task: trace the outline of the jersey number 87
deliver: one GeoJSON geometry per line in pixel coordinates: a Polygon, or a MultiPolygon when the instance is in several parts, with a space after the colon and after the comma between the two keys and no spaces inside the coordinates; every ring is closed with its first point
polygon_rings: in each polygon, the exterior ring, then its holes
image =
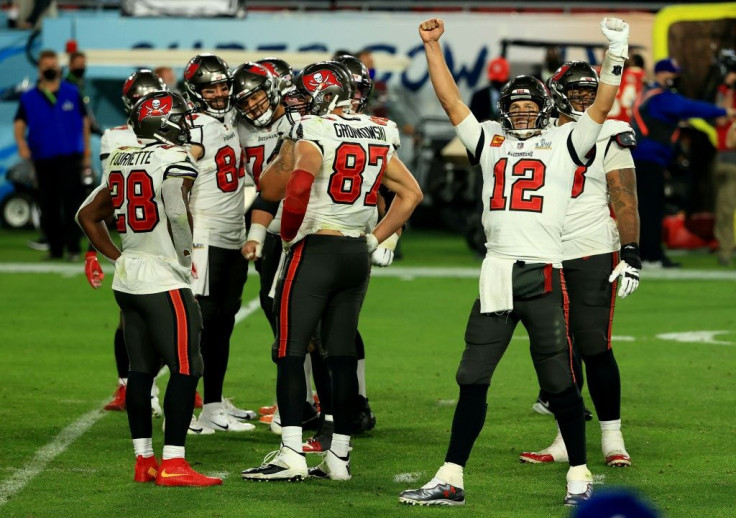
{"type": "Polygon", "coordinates": [[[366,206],[376,206],[378,199],[378,190],[381,183],[381,179],[387,165],[387,160],[390,146],[370,144],[366,149],[358,143],[344,142],[336,150],[333,165],[333,172],[329,179],[328,192],[334,203],[352,205],[360,198],[364,180],[363,176],[368,167],[380,167],[374,183],[371,188],[365,195],[362,203],[366,206]]]}

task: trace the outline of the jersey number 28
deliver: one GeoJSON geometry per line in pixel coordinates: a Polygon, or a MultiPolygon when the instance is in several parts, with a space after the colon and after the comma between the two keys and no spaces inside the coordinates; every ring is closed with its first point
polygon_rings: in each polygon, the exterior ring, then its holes
{"type": "Polygon", "coordinates": [[[159,222],[159,218],[152,179],[145,170],[132,170],[126,179],[121,171],[111,171],[108,178],[108,187],[111,193],[113,207],[117,213],[127,201],[127,207],[125,211],[116,215],[116,225],[118,233],[126,233],[128,227],[135,233],[151,232],[159,222]]]}

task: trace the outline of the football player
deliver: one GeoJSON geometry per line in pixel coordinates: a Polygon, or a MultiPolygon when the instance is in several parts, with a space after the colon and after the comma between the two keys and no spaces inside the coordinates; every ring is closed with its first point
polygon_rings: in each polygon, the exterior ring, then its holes
{"type": "Polygon", "coordinates": [[[194,220],[194,240],[193,261],[196,272],[193,289],[202,313],[203,326],[201,345],[204,362],[204,404],[198,420],[192,420],[191,433],[209,433],[213,430],[230,432],[251,431],[255,429],[254,425],[241,421],[257,417],[253,411],[237,409],[223,395],[223,386],[229,357],[230,339],[234,327],[235,315],[240,308],[243,288],[247,278],[247,262],[239,252],[245,241],[244,198],[244,180],[240,162],[241,150],[231,107],[232,75],[226,63],[220,57],[210,54],[200,54],[191,59],[184,70],[184,86],[188,97],[195,107],[195,112],[192,116],[192,142],[203,147],[203,154],[198,160],[199,176],[192,189],[191,198],[191,209],[194,220]]]}
{"type": "MultiPolygon", "coordinates": [[[[341,65],[328,62],[306,66],[295,80],[296,88],[287,102],[290,110],[298,110],[308,114],[293,126],[290,137],[294,142],[294,171],[289,177],[283,204],[281,236],[288,253],[276,294],[277,336],[273,351],[278,370],[277,396],[282,428],[282,444],[277,453],[266,458],[261,466],[243,471],[243,478],[253,480],[302,480],[309,472],[302,448],[301,414],[305,388],[303,364],[309,341],[317,324],[321,319],[321,337],[327,350],[333,390],[334,430],[331,446],[320,465],[309,470],[310,476],[348,481],[351,477],[349,460],[351,413],[358,392],[356,369],[355,337],[359,313],[368,283],[370,255],[380,242],[384,241],[403,225],[422,198],[421,191],[411,174],[395,155],[393,130],[382,122],[345,113],[352,100],[351,79],[341,65]],[[396,199],[373,233],[365,234],[365,229],[375,210],[381,181],[396,193],[396,199]]],[[[262,177],[262,188],[268,176],[262,177]]]]}
{"type": "MultiPolygon", "coordinates": [[[[136,102],[142,97],[150,92],[167,90],[166,85],[154,73],[147,69],[141,69],[129,76],[123,85],[122,94],[122,99],[126,115],[129,115],[136,102]]],[[[126,390],[129,362],[124,340],[122,314],[114,338],[114,350],[118,375],[118,385],[111,402],[105,405],[104,409],[121,411],[125,410],[126,390]]],[[[138,142],[136,134],[128,124],[106,129],[101,138],[100,160],[104,168],[107,159],[111,152],[120,147],[129,146],[137,146],[138,142]]],[[[85,274],[91,286],[95,289],[99,288],[104,278],[104,273],[98,261],[97,254],[93,248],[86,253],[85,262],[85,274]]],[[[159,417],[162,413],[158,396],[158,389],[154,382],[152,386],[151,399],[151,406],[153,414],[159,417]]]]}
{"type": "Polygon", "coordinates": [[[191,218],[188,207],[189,192],[197,175],[197,168],[185,144],[190,140],[186,118],[189,108],[181,95],[164,92],[153,92],[143,97],[132,110],[129,121],[141,144],[117,148],[111,153],[105,166],[102,183],[87,199],[78,211],[77,220],[92,244],[116,265],[113,287],[116,300],[124,316],[125,337],[130,359],[130,369],[127,388],[127,413],[136,459],[134,478],[135,482],[152,482],[164,486],[209,486],[222,484],[220,479],[206,476],[192,470],[184,457],[187,429],[193,409],[195,389],[203,367],[199,346],[201,323],[199,311],[190,287],[192,239],[191,218]],[[159,368],[160,357],[164,359],[171,372],[164,403],[167,421],[162,460],[160,466],[153,452],[150,395],[153,379],[159,368]],[[111,240],[104,221],[113,216],[122,239],[122,252],[111,240]]]}
{"type": "MultiPolygon", "coordinates": [[[[563,268],[569,301],[569,332],[575,352],[580,356],[585,365],[590,395],[594,403],[602,431],[602,451],[607,465],[622,467],[632,464],[621,433],[620,405],[620,379],[618,366],[613,354],[611,339],[616,284],[619,284],[618,295],[623,299],[638,288],[641,263],[639,252],[639,224],[634,163],[630,150],[636,143],[632,128],[624,122],[609,119],[604,124],[596,145],[594,162],[589,166],[577,168],[563,229],[563,268]],[[611,218],[610,204],[616,219],[611,218]]],[[[550,79],[549,85],[559,116],[556,125],[561,126],[578,120],[595,99],[598,86],[598,75],[588,63],[577,61],[564,64],[550,79]]],[[[568,454],[559,432],[552,445],[542,451],[521,453],[521,461],[530,463],[567,462],[568,454]]],[[[547,401],[546,394],[541,393],[538,400],[547,401]]]]}
{"type": "MultiPolygon", "coordinates": [[[[278,153],[284,138],[288,135],[291,125],[281,101],[281,79],[264,66],[257,63],[244,63],[233,72],[233,104],[239,116],[237,126],[243,153],[242,160],[247,174],[259,189],[261,173],[278,153]]],[[[242,251],[245,259],[254,260],[260,279],[259,300],[275,336],[276,331],[272,292],[274,279],[280,263],[282,250],[280,236],[280,204],[276,202],[266,202],[261,196],[257,196],[252,206],[250,230],[242,251]]],[[[310,380],[304,407],[303,426],[312,429],[316,427],[319,417],[314,407],[310,380]]],[[[276,406],[261,407],[261,413],[270,413],[260,419],[269,424],[274,434],[281,432],[276,406]]],[[[281,60],[277,60],[278,68],[273,69],[282,71],[291,83],[291,68],[281,60]]],[[[311,363],[307,357],[305,365],[307,379],[311,379],[311,363]]]]}
{"type": "Polygon", "coordinates": [[[267,57],[255,62],[264,67],[278,78],[278,83],[277,87],[280,91],[282,95],[294,89],[293,82],[293,71],[291,65],[285,61],[279,58],[267,57]]]}
{"type": "Polygon", "coordinates": [[[485,423],[487,394],[493,373],[510,342],[515,327],[521,321],[529,333],[531,354],[539,384],[549,395],[550,408],[556,416],[569,456],[565,505],[575,505],[591,496],[593,479],[586,462],[583,404],[570,367],[570,350],[566,331],[564,278],[561,273],[563,224],[576,168],[589,163],[588,154],[594,146],[606,117],[614,102],[627,50],[628,25],[617,19],[603,19],[601,28],[610,45],[602,66],[602,74],[596,99],[576,123],[548,128],[553,102],[545,85],[532,76],[518,76],[504,87],[499,98],[501,122],[489,121],[479,123],[463,102],[456,84],[445,62],[439,40],[444,31],[444,23],[437,18],[420,23],[419,32],[425,49],[430,77],[437,96],[473,162],[480,164],[483,176],[484,224],[487,253],[480,274],[479,293],[470,314],[465,333],[465,349],[456,376],[460,391],[445,463],[423,488],[403,491],[399,498],[403,503],[425,505],[459,505],[465,502],[463,472],[474,443],[485,423]]]}

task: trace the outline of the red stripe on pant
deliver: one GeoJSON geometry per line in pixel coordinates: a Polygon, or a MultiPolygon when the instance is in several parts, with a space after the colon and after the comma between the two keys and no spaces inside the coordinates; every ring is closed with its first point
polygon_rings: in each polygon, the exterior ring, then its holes
{"type": "MultiPolygon", "coordinates": [[[[611,297],[609,319],[607,334],[607,348],[609,351],[612,347],[611,339],[612,333],[612,328],[616,295],[618,283],[618,278],[611,283],[611,297]]],[[[619,253],[614,251],[612,255],[613,259],[613,265],[611,269],[612,270],[618,265],[619,261],[619,253]]]]}
{"type": "Polygon", "coordinates": [[[566,338],[568,346],[570,369],[572,374],[573,382],[576,383],[576,379],[573,364],[573,348],[570,336],[569,325],[569,300],[563,270],[560,269],[560,280],[563,299],[563,306],[564,318],[566,326],[566,338]]]}
{"type": "Polygon", "coordinates": [[[188,326],[186,310],[179,291],[177,290],[172,290],[168,292],[174,306],[176,319],[176,330],[177,352],[179,367],[179,374],[188,375],[190,374],[188,354],[188,326]]]}
{"type": "Polygon", "coordinates": [[[286,352],[288,337],[289,323],[289,310],[292,287],[295,275],[302,258],[303,240],[293,247],[293,254],[286,273],[280,301],[279,314],[279,327],[278,331],[279,339],[278,358],[282,358],[286,356],[286,352]]]}
{"type": "Polygon", "coordinates": [[[544,275],[544,293],[546,294],[552,292],[552,275],[553,269],[552,264],[546,264],[543,271],[544,275]]]}

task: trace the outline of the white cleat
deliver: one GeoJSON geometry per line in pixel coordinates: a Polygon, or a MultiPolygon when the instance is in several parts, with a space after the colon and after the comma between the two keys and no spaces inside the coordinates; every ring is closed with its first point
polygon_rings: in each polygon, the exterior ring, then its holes
{"type": "Polygon", "coordinates": [[[590,471],[586,468],[583,473],[571,474],[575,468],[571,467],[567,475],[567,490],[563,505],[570,506],[576,506],[585,501],[591,498],[593,491],[593,477],[590,471]]]}
{"type": "Polygon", "coordinates": [[[255,411],[242,409],[234,406],[232,402],[229,398],[223,398],[222,402],[225,412],[235,419],[242,421],[248,421],[257,419],[259,417],[255,411]]]}
{"type": "Polygon", "coordinates": [[[215,431],[232,432],[243,432],[255,430],[255,426],[249,423],[244,423],[236,419],[226,412],[223,403],[206,403],[203,407],[198,419],[199,424],[215,431]]]}
{"type": "Polygon", "coordinates": [[[242,471],[242,478],[246,480],[263,481],[303,481],[308,475],[308,470],[305,455],[281,444],[280,449],[270,453],[265,457],[261,466],[242,471]]]}
{"type": "Polygon", "coordinates": [[[323,460],[318,466],[309,469],[308,473],[310,477],[343,481],[352,479],[349,454],[345,457],[339,457],[331,450],[329,450],[322,454],[323,460]]]}
{"type": "Polygon", "coordinates": [[[192,415],[192,417],[187,433],[190,435],[210,435],[216,433],[213,429],[200,423],[196,416],[192,415]]]}
{"type": "Polygon", "coordinates": [[[282,428],[280,422],[280,414],[277,408],[273,415],[269,426],[271,432],[277,435],[282,435],[282,428]]]}
{"type": "Polygon", "coordinates": [[[151,405],[152,415],[155,417],[161,417],[163,414],[162,407],[161,407],[158,395],[159,395],[159,390],[155,383],[153,383],[151,391],[151,405]]]}
{"type": "Polygon", "coordinates": [[[627,467],[631,465],[631,459],[626,449],[621,431],[611,431],[607,430],[602,432],[602,450],[605,460],[606,465],[613,467],[627,467]]]}
{"type": "Polygon", "coordinates": [[[568,462],[568,454],[563,440],[560,434],[558,433],[553,442],[549,447],[537,452],[524,452],[520,454],[520,461],[524,463],[530,463],[534,464],[539,463],[568,462]]]}

